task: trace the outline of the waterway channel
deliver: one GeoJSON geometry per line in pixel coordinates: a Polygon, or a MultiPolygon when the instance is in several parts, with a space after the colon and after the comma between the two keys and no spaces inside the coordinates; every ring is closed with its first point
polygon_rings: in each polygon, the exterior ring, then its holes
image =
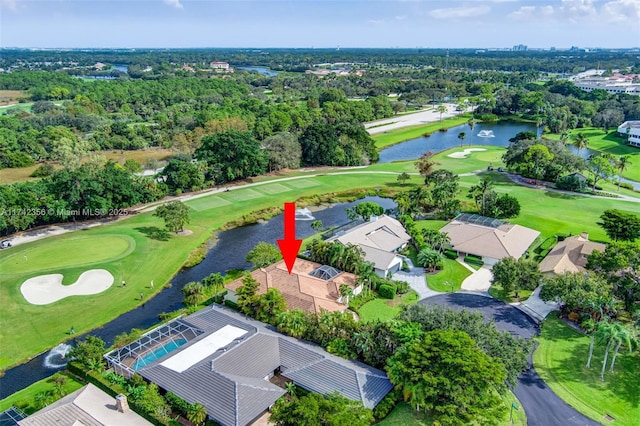
{"type": "MultiPolygon", "coordinates": [[[[207,254],[206,258],[198,265],[180,272],[171,280],[171,286],[166,288],[146,303],[89,333],[99,337],[110,347],[116,335],[134,328],[147,329],[159,323],[158,314],[175,311],[183,307],[181,290],[187,282],[198,281],[215,272],[223,273],[231,269],[249,269],[251,265],[245,262],[246,255],[258,242],[263,241],[275,244],[277,239],[281,239],[283,235],[283,218],[282,213],[265,222],[241,227],[218,233],[218,242],[207,254]]],[[[6,371],[4,377],[0,378],[0,400],[11,394],[51,375],[65,366],[65,362],[62,358],[63,348],[57,347],[35,357],[28,362],[6,371]]],[[[387,210],[396,206],[392,200],[379,197],[367,197],[354,202],[334,204],[326,208],[312,212],[313,217],[296,221],[296,238],[304,238],[310,236],[315,232],[311,227],[312,220],[321,220],[325,228],[349,223],[345,209],[365,201],[376,202],[387,210]]],[[[76,337],[81,340],[84,335],[76,337]]]]}

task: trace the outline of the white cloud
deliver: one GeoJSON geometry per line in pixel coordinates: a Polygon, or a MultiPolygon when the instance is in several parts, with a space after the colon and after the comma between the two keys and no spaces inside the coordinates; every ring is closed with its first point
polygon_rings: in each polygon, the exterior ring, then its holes
{"type": "Polygon", "coordinates": [[[429,13],[430,16],[437,19],[454,19],[467,18],[479,16],[484,15],[490,12],[491,8],[488,6],[479,6],[475,7],[466,7],[444,8],[431,10],[429,13]]]}
{"type": "Polygon", "coordinates": [[[550,16],[554,14],[554,10],[553,6],[549,5],[545,6],[538,7],[542,15],[545,16],[550,16]]]}
{"type": "Polygon", "coordinates": [[[176,8],[179,9],[183,9],[184,7],[180,1],[181,0],[163,0],[165,4],[176,8]]]}
{"type": "Polygon", "coordinates": [[[560,12],[564,14],[568,18],[572,21],[576,21],[582,19],[596,16],[597,12],[594,4],[594,0],[562,0],[562,4],[559,8],[560,12]]]}
{"type": "Polygon", "coordinates": [[[522,6],[517,10],[509,14],[508,16],[514,19],[529,19],[534,16],[536,10],[536,6],[522,6]]]}
{"type": "Polygon", "coordinates": [[[0,9],[6,9],[14,11],[18,9],[17,8],[16,0],[0,0],[0,9]]]}
{"type": "Polygon", "coordinates": [[[637,26],[640,21],[640,0],[617,0],[613,1],[610,1],[604,4],[601,10],[602,17],[611,22],[623,22],[628,21],[635,22],[637,26]]]}
{"type": "Polygon", "coordinates": [[[382,24],[386,21],[383,20],[371,19],[370,18],[367,22],[378,25],[378,24],[382,24]]]}
{"type": "Polygon", "coordinates": [[[398,15],[400,16],[395,16],[395,19],[401,21],[406,19],[407,17],[407,15],[398,15]]]}

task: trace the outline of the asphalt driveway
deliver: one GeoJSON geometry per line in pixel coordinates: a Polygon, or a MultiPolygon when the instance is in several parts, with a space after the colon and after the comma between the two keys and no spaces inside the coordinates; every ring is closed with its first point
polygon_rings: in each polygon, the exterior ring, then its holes
{"type": "MultiPolygon", "coordinates": [[[[533,367],[519,376],[517,388],[513,391],[521,403],[527,415],[529,426],[597,425],[600,424],[586,417],[579,413],[555,395],[539,376],[533,367]]],[[[460,293],[456,293],[430,297],[417,303],[425,305],[445,305],[453,309],[460,310],[467,309],[481,312],[487,321],[494,320],[498,329],[510,332],[511,334],[525,338],[530,338],[538,334],[538,330],[534,321],[518,309],[492,298],[476,295],[460,293]]]]}

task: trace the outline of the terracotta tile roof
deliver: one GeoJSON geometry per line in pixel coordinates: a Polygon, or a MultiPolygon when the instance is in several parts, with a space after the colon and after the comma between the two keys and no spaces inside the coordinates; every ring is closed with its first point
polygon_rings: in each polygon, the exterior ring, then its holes
{"type": "MultiPolygon", "coordinates": [[[[319,313],[321,309],[331,311],[344,311],[347,306],[336,301],[340,297],[339,290],[340,284],[346,284],[353,288],[357,286],[355,274],[342,272],[331,280],[325,281],[309,275],[308,273],[322,265],[312,262],[297,258],[291,274],[289,274],[283,261],[251,272],[252,277],[261,284],[257,294],[265,294],[268,288],[277,288],[281,293],[287,302],[287,309],[301,309],[308,312],[319,313]]],[[[225,287],[230,290],[236,291],[238,287],[242,286],[242,277],[229,283],[225,287]]]]}

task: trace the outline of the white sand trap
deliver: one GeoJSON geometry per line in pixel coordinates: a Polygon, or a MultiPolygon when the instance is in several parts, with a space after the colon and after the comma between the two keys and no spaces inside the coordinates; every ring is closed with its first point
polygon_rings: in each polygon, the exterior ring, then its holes
{"type": "Polygon", "coordinates": [[[102,269],[92,269],[82,273],[76,282],[70,285],[62,285],[63,274],[51,274],[34,277],[27,280],[22,284],[20,290],[25,299],[30,303],[36,305],[43,305],[50,304],[70,296],[83,295],[91,295],[100,293],[108,289],[114,283],[114,277],[109,271],[102,269]]]}
{"type": "Polygon", "coordinates": [[[486,149],[482,148],[469,148],[462,151],[460,151],[449,154],[448,157],[457,158],[467,158],[467,157],[471,152],[476,151],[486,151],[486,149]]]}

